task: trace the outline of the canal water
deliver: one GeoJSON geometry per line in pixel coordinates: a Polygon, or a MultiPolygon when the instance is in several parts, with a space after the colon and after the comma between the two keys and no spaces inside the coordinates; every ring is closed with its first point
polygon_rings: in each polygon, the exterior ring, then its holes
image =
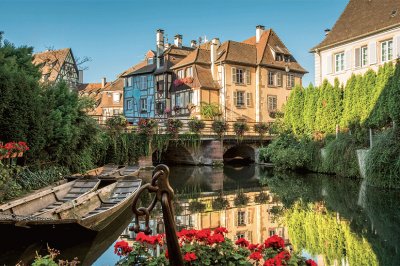
{"type": "MultiPolygon", "coordinates": [[[[229,230],[228,237],[233,239],[244,237],[254,243],[260,243],[271,235],[278,234],[305,256],[314,259],[320,265],[400,265],[400,191],[379,189],[368,187],[361,180],[343,179],[337,177],[313,174],[303,175],[291,173],[275,173],[269,168],[252,165],[250,166],[225,166],[221,168],[181,166],[171,167],[170,182],[177,195],[175,210],[177,215],[176,220],[179,228],[192,227],[198,229],[224,226],[229,230]]],[[[27,261],[34,256],[36,250],[45,250],[46,244],[61,250],[61,257],[71,259],[76,255],[84,265],[106,266],[115,264],[119,258],[113,254],[113,244],[121,238],[131,242],[134,236],[127,228],[132,216],[129,209],[105,230],[96,235],[71,235],[67,231],[65,235],[49,237],[44,232],[41,236],[26,237],[26,243],[7,249],[0,250],[1,257],[0,264],[13,265],[20,260],[27,261]]],[[[161,212],[154,211],[151,221],[152,230],[162,232],[161,212]]],[[[149,181],[149,174],[143,174],[143,180],[149,181]]]]}

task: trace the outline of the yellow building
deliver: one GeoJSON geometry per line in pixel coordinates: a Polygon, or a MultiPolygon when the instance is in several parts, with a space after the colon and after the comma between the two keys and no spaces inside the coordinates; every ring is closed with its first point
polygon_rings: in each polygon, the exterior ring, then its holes
{"type": "Polygon", "coordinates": [[[172,68],[175,72],[175,80],[171,95],[171,101],[181,108],[193,107],[194,112],[185,112],[186,115],[199,116],[199,109],[202,103],[219,103],[223,119],[230,121],[243,120],[251,122],[268,122],[273,120],[276,112],[280,110],[286,101],[292,88],[296,85],[302,85],[302,77],[307,72],[297,61],[272,29],[266,30],[264,26],[258,25],[256,29],[256,35],[242,42],[233,41],[229,40],[221,44],[218,38],[214,38],[208,43],[200,45],[184,59],[172,68]]]}

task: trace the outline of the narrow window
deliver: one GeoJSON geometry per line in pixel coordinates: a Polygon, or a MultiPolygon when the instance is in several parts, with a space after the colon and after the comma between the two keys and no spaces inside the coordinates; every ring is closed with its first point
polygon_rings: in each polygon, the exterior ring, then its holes
{"type": "Polygon", "coordinates": [[[278,87],[282,87],[282,73],[280,72],[279,71],[276,75],[276,84],[278,87]]]}
{"type": "Polygon", "coordinates": [[[345,71],[344,70],[344,52],[340,52],[342,53],[335,54],[335,72],[345,71]]]}
{"type": "Polygon", "coordinates": [[[269,95],[267,100],[268,102],[267,101],[268,111],[271,112],[275,112],[277,109],[277,97],[273,95],[269,95]]]}
{"type": "Polygon", "coordinates": [[[388,41],[381,42],[381,56],[382,62],[386,62],[392,60],[393,58],[393,40],[386,40],[388,41]]]}
{"type": "Polygon", "coordinates": [[[141,98],[140,101],[141,112],[147,112],[147,98],[141,98]]]}
{"type": "Polygon", "coordinates": [[[237,220],[237,224],[238,226],[242,226],[246,225],[245,220],[245,212],[243,211],[238,211],[237,220]]]}
{"type": "Polygon", "coordinates": [[[287,87],[290,88],[294,87],[295,83],[295,78],[293,74],[288,74],[287,77],[287,87]]]}
{"type": "Polygon", "coordinates": [[[271,86],[275,86],[275,73],[271,71],[269,71],[268,76],[268,85],[271,86]]]}
{"type": "Polygon", "coordinates": [[[241,108],[239,107],[244,107],[245,105],[245,92],[243,91],[236,91],[234,94],[234,100],[235,106],[241,108]]]}
{"type": "Polygon", "coordinates": [[[361,46],[361,64],[363,67],[367,65],[368,63],[368,48],[367,46],[363,46],[362,48],[361,46]]]}

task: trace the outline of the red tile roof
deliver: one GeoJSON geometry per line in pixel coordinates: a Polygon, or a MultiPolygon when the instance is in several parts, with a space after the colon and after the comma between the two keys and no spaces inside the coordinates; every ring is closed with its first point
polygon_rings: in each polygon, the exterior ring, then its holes
{"type": "Polygon", "coordinates": [[[61,69],[68,55],[71,51],[71,49],[69,48],[63,48],[65,49],[55,50],[51,50],[34,54],[32,63],[39,66],[43,75],[49,75],[47,80],[50,81],[54,81],[56,80],[61,69]]]}

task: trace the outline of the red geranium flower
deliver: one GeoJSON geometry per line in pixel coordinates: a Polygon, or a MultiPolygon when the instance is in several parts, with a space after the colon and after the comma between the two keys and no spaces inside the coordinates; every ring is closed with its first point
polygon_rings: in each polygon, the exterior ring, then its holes
{"type": "Polygon", "coordinates": [[[289,260],[291,256],[289,252],[286,250],[285,250],[281,252],[277,255],[274,257],[282,261],[283,260],[289,260]]]}
{"type": "Polygon", "coordinates": [[[204,240],[208,239],[208,238],[211,234],[211,230],[209,229],[202,229],[204,230],[200,230],[196,232],[196,239],[199,240],[204,240]]]}
{"type": "Polygon", "coordinates": [[[214,234],[219,234],[228,233],[228,230],[224,227],[219,227],[214,230],[214,234]]]}
{"type": "Polygon", "coordinates": [[[249,246],[249,242],[245,239],[243,238],[239,238],[235,243],[235,244],[243,247],[247,247],[249,246]]]}
{"type": "Polygon", "coordinates": [[[264,244],[266,248],[272,247],[274,249],[284,248],[284,242],[283,238],[282,238],[277,235],[274,235],[265,240],[264,244]]]}
{"type": "Polygon", "coordinates": [[[310,259],[306,260],[306,265],[309,266],[317,266],[317,264],[314,260],[310,259]]]}
{"type": "Polygon", "coordinates": [[[189,252],[185,254],[183,258],[185,261],[190,262],[196,260],[197,258],[196,254],[191,252],[189,252]]]}
{"type": "Polygon", "coordinates": [[[253,260],[260,261],[258,260],[262,259],[262,254],[259,252],[254,252],[250,254],[249,258],[253,260]]]}
{"type": "Polygon", "coordinates": [[[165,252],[165,256],[168,260],[169,258],[169,253],[167,249],[165,252]]]}
{"type": "Polygon", "coordinates": [[[116,242],[116,244],[114,246],[114,253],[118,255],[119,256],[125,256],[129,254],[132,250],[131,246],[130,248],[128,242],[127,242],[123,240],[116,242]]]}
{"type": "Polygon", "coordinates": [[[221,234],[220,233],[216,234],[214,233],[213,235],[208,237],[208,244],[211,245],[215,243],[221,243],[225,241],[225,237],[221,234]]]}

